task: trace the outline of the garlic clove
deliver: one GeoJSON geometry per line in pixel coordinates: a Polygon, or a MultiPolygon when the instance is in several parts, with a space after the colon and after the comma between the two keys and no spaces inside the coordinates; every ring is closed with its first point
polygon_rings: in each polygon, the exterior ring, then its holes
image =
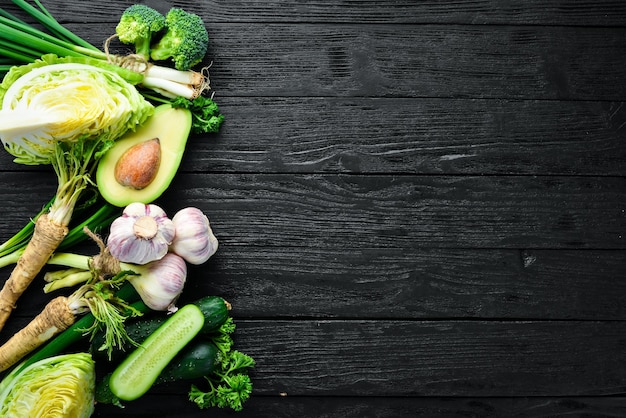
{"type": "Polygon", "coordinates": [[[218,248],[218,241],[212,231],[208,217],[199,209],[194,207],[190,207],[179,210],[172,219],[175,229],[175,236],[170,246],[170,250],[183,258],[191,264],[198,265],[207,261],[211,256],[215,254],[218,248]]]}
{"type": "Polygon", "coordinates": [[[130,276],[129,281],[141,297],[144,303],[153,310],[174,312],[176,309],[175,304],[183,290],[186,281],[187,273],[187,266],[183,258],[173,253],[168,253],[161,259],[142,266],[136,266],[134,269],[138,276],[130,276]]]}
{"type": "Polygon", "coordinates": [[[107,240],[107,246],[112,255],[120,261],[135,264],[143,264],[163,258],[166,254],[175,234],[175,229],[172,221],[161,208],[152,204],[132,203],[124,209],[123,214],[112,222],[109,236],[107,240]]]}

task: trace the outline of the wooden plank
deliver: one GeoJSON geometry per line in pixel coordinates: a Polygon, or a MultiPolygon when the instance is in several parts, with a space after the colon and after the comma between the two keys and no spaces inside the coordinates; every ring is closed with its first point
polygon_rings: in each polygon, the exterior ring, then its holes
{"type": "MultiPolygon", "coordinates": [[[[437,174],[497,174],[626,176],[626,146],[623,140],[626,123],[626,107],[623,102],[545,101],[502,101],[478,99],[330,98],[259,98],[221,97],[215,97],[227,119],[219,135],[191,136],[181,170],[188,172],[326,173],[437,174]]],[[[13,157],[3,151],[0,155],[0,170],[44,170],[48,168],[24,166],[11,163],[13,157]]]]}
{"type": "Polygon", "coordinates": [[[452,99],[350,98],[243,98],[221,97],[217,95],[216,99],[226,117],[221,133],[191,140],[183,167],[184,171],[298,173],[314,172],[448,174],[518,174],[625,175],[626,148],[623,138],[626,121],[626,106],[621,102],[542,101],[508,101],[452,99]]]}
{"type": "MultiPolygon", "coordinates": [[[[347,21],[363,23],[409,23],[416,24],[431,23],[476,24],[500,24],[608,26],[626,26],[626,7],[623,2],[615,0],[585,1],[567,0],[535,0],[513,3],[491,0],[481,0],[468,2],[448,1],[427,2],[403,1],[319,1],[205,1],[196,3],[180,0],[149,0],[145,3],[165,12],[171,6],[181,7],[201,15],[207,23],[222,22],[325,22],[343,23],[347,21]]],[[[94,22],[113,22],[130,3],[125,0],[114,0],[90,4],[89,13],[85,13],[85,4],[78,0],[59,3],[43,1],[49,11],[63,21],[94,22]]],[[[2,6],[12,10],[14,5],[2,6]]]]}
{"type": "Polygon", "coordinates": [[[349,248],[353,249],[406,248],[570,248],[623,249],[625,178],[525,177],[353,176],[299,175],[180,175],[162,200],[199,207],[212,218],[225,245],[245,245],[267,247],[349,248]]]}
{"type": "Polygon", "coordinates": [[[232,247],[224,244],[208,265],[198,268],[190,267],[186,295],[213,293],[225,297],[233,306],[233,315],[244,318],[267,317],[289,318],[300,317],[328,318],[413,319],[479,318],[492,319],[559,319],[626,320],[626,308],[623,304],[626,285],[616,278],[623,276],[626,254],[622,251],[455,250],[393,249],[344,249],[339,246],[328,250],[296,247],[272,248],[232,247]]]}
{"type": "MultiPolygon", "coordinates": [[[[626,409],[626,399],[622,397],[573,397],[555,398],[547,397],[525,398],[451,398],[355,397],[341,398],[337,397],[257,396],[253,396],[246,404],[244,412],[247,418],[292,418],[296,416],[304,418],[327,418],[331,417],[354,418],[361,418],[365,416],[375,416],[381,418],[413,418],[417,416],[451,418],[497,416],[522,416],[530,418],[542,418],[547,416],[574,415],[602,417],[617,417],[622,415],[626,409]]],[[[151,418],[155,416],[170,418],[186,417],[191,418],[211,416],[216,418],[233,416],[230,412],[218,409],[207,410],[199,410],[181,395],[167,397],[170,401],[161,403],[163,396],[148,396],[122,409],[101,405],[96,406],[94,418],[107,418],[111,416],[141,418],[151,418]]]]}
{"type": "MultiPolygon", "coordinates": [[[[366,396],[455,397],[598,396],[623,394],[626,387],[624,336],[626,322],[559,322],[397,321],[315,320],[309,321],[241,320],[237,322],[236,348],[256,359],[256,366],[251,372],[256,395],[269,396],[285,393],[289,396],[366,396]]],[[[188,390],[187,384],[176,384],[159,391],[183,394],[188,390]]]]}
{"type": "Polygon", "coordinates": [[[626,388],[624,337],[626,322],[494,322],[440,321],[433,322],[375,321],[252,321],[243,323],[239,321],[239,348],[257,359],[257,368],[253,375],[260,395],[285,392],[291,395],[326,395],[335,394],[369,396],[530,396],[613,395],[623,393],[626,388]]]}
{"type": "MultiPolygon", "coordinates": [[[[624,223],[625,179],[620,177],[434,176],[385,176],[244,174],[179,174],[159,202],[171,213],[184,206],[197,206],[215,222],[216,231],[228,246],[296,247],[328,249],[450,248],[573,249],[624,249],[624,223]]],[[[1,194],[7,201],[4,230],[0,230],[0,238],[4,240],[21,228],[29,216],[33,216],[54,192],[54,180],[34,173],[0,173],[1,194]]]]}
{"type": "Polygon", "coordinates": [[[212,78],[220,95],[255,96],[331,96],[453,97],[581,100],[622,100],[626,95],[626,44],[622,41],[626,36],[626,29],[517,27],[500,26],[374,25],[217,25],[212,28],[213,43],[209,53],[213,61],[212,78]]]}

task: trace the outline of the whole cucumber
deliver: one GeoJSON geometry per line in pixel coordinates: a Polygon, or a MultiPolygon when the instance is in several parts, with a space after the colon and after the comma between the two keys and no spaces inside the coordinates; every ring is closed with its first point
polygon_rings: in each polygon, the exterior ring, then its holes
{"type": "MultiPolygon", "coordinates": [[[[218,296],[206,296],[193,302],[203,313],[205,320],[204,325],[199,333],[203,335],[209,334],[216,331],[228,318],[229,314],[230,304],[222,298],[218,296]]],[[[160,326],[167,320],[169,316],[162,313],[157,313],[157,316],[150,318],[137,318],[128,321],[125,327],[130,340],[138,344],[140,344],[160,326]]],[[[112,363],[117,363],[136,347],[132,342],[128,341],[121,347],[113,350],[109,359],[106,352],[99,349],[105,342],[104,333],[98,333],[93,338],[91,344],[91,352],[96,360],[109,361],[112,363]]]]}

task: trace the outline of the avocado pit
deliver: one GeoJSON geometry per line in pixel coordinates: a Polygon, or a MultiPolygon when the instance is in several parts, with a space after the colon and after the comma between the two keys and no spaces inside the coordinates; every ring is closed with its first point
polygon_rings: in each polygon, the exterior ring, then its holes
{"type": "Polygon", "coordinates": [[[115,180],[122,186],[137,190],[143,189],[152,183],[155,178],[160,166],[161,158],[161,146],[159,138],[156,137],[151,139],[135,144],[124,152],[115,165],[114,172],[115,180]]]}

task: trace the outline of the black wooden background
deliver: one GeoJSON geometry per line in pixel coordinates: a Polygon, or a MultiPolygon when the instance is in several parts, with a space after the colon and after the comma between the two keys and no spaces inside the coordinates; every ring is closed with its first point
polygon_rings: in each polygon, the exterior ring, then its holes
{"type": "MultiPolygon", "coordinates": [[[[185,399],[187,384],[161,388],[123,410],[98,405],[95,416],[161,417],[471,417],[626,416],[626,144],[626,2],[618,0],[438,1],[225,0],[221,1],[151,1],[156,8],[182,7],[204,17],[210,34],[211,76],[215,97],[227,119],[220,134],[193,138],[175,182],[158,203],[170,212],[196,205],[208,214],[221,247],[204,267],[191,269],[186,296],[217,293],[231,302],[238,327],[235,344],[258,361],[252,373],[255,393],[242,412],[200,411],[185,399]]],[[[0,225],[0,238],[8,238],[53,195],[55,180],[44,169],[19,166],[2,154],[0,180],[4,212],[0,225]]],[[[132,1],[44,1],[61,22],[99,46],[112,32],[120,14],[132,1]]],[[[29,289],[5,333],[14,332],[45,304],[40,285],[29,289]]]]}

